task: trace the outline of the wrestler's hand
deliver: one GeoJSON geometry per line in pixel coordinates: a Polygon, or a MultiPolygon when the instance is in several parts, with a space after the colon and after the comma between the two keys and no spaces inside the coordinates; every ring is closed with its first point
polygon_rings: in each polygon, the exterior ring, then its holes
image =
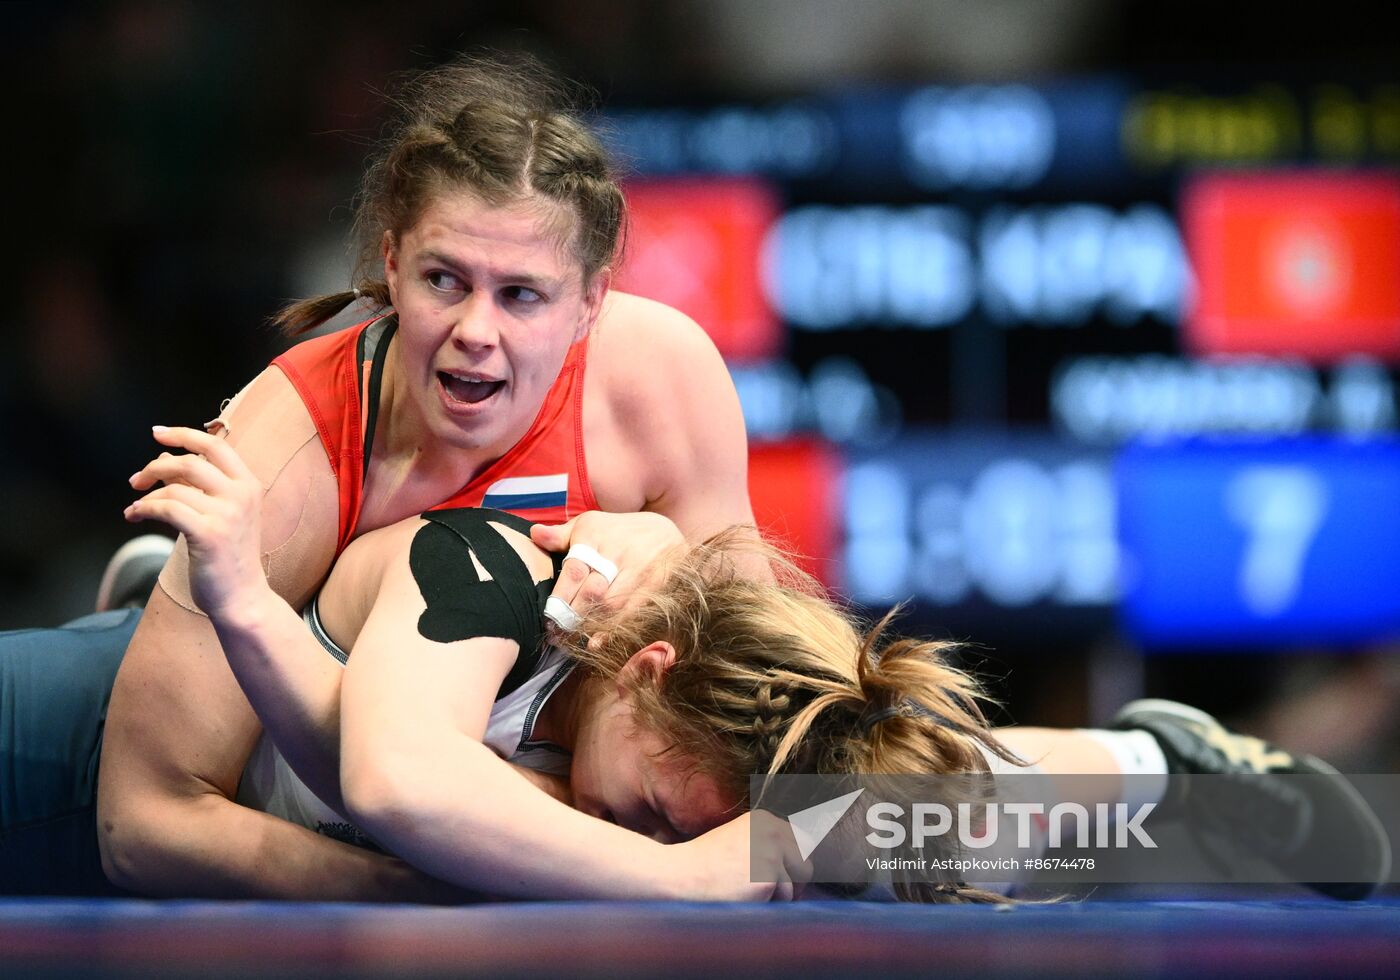
{"type": "Polygon", "coordinates": [[[813,872],[810,862],[801,858],[791,829],[787,822],[764,810],[756,810],[745,814],[691,841],[667,846],[667,851],[676,857],[674,872],[679,875],[681,897],[693,900],[724,901],[792,901],[800,897],[813,872]],[[751,864],[751,847],[756,850],[758,861],[751,864]]]}
{"type": "Polygon", "coordinates": [[[185,536],[190,556],[190,583],[194,600],[207,615],[216,619],[251,597],[259,597],[269,588],[260,559],[260,509],[264,488],[233,447],[221,439],[194,428],[153,426],[154,439],[167,447],[188,450],[183,456],[163,452],[129,479],[136,490],[145,490],[160,482],[165,483],[129,505],[123,515],[131,522],[152,519],[167,522],[185,536]]]}
{"type": "Polygon", "coordinates": [[[647,512],[622,514],[590,510],[561,525],[535,525],[530,532],[534,543],[545,550],[561,553],[584,545],[616,567],[616,575],[610,579],[606,566],[601,572],[589,563],[598,564],[591,558],[566,557],[551,597],[566,604],[576,613],[581,613],[591,604],[601,601],[615,608],[622,608],[638,588],[652,583],[652,576],[664,567],[664,559],[685,543],[684,537],[674,523],[664,515],[647,512]]]}

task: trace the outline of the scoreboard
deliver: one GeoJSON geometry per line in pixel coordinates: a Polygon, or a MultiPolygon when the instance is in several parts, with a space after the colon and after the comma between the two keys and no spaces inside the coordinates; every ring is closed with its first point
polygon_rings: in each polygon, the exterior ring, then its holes
{"type": "Polygon", "coordinates": [[[876,607],[907,600],[922,623],[1083,642],[1116,625],[1148,649],[1363,644],[1400,636],[1400,542],[1389,513],[1400,513],[1395,384],[1400,355],[1400,85],[1395,81],[1137,79],[1117,76],[1025,83],[837,89],[761,105],[612,106],[603,127],[630,170],[631,231],[617,286],[676,305],[708,330],[731,366],[751,436],[751,487],[759,522],[808,556],[817,575],[855,600],[876,607]],[[1375,587],[1330,587],[1363,576],[1375,587]]]}
{"type": "Polygon", "coordinates": [[[1122,545],[1126,559],[1125,615],[1133,631],[1154,646],[1183,646],[1205,638],[1230,646],[1361,643],[1388,635],[1400,620],[1400,497],[1400,442],[1391,438],[1366,442],[1305,438],[1255,443],[1204,441],[1128,449],[1117,457],[1117,481],[1122,545]]]}

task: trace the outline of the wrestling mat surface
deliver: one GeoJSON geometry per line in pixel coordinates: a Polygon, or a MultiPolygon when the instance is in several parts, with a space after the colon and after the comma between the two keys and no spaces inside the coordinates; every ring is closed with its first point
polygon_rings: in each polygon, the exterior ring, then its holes
{"type": "Polygon", "coordinates": [[[520,903],[455,908],[230,902],[44,899],[0,901],[0,977],[397,977],[442,976],[724,977],[929,976],[935,977],[1058,976],[1400,976],[1400,899],[1351,904],[1303,899],[1208,901],[1098,901],[994,907],[923,907],[839,901],[775,905],[709,905],[682,903],[520,903]]]}

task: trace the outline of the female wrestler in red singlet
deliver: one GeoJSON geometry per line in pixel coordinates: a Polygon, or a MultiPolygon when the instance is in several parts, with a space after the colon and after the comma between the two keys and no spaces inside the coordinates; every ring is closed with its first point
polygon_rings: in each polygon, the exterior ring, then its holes
{"type": "MultiPolygon", "coordinates": [[[[746,489],[746,445],[737,397],[720,357],[700,329],[676,310],[606,289],[622,226],[624,205],[601,148],[534,68],[479,61],[435,70],[405,89],[401,122],[367,174],[356,224],[365,252],[354,291],[293,305],[282,318],[292,333],[318,325],[361,296],[386,313],[347,332],[310,340],[282,357],[230,402],[214,427],[236,448],[262,484],[257,548],[273,592],[298,609],[316,591],[339,551],[356,536],[439,506],[483,504],[540,521],[570,519],[561,532],[536,535],[546,547],[586,544],[617,565],[619,590],[670,540],[651,536],[645,521],[626,530],[588,510],[662,513],[691,538],[752,519],[746,489]]],[[[220,649],[266,609],[228,608],[195,581],[182,544],[161,578],[115,681],[98,776],[98,829],[105,872],[119,886],[151,894],[400,899],[434,892],[434,884],[398,861],[354,848],[233,802],[261,727],[220,649]]],[[[132,480],[138,490],[167,483],[131,505],[129,519],[152,516],[153,501],[180,508],[187,472],[181,456],[162,456],[132,480]]],[[[579,562],[569,561],[555,595],[567,601],[602,594],[608,581],[579,562]]],[[[165,430],[155,438],[174,448],[178,439],[165,430]]]]}

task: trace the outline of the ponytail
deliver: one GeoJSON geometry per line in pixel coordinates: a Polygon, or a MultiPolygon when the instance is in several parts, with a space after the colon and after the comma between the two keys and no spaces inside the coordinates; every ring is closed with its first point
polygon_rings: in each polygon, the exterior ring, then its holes
{"type": "MultiPolygon", "coordinates": [[[[931,643],[912,639],[897,639],[881,648],[878,642],[898,610],[892,610],[866,636],[859,663],[865,704],[849,737],[864,748],[869,772],[890,775],[951,774],[988,774],[988,754],[1014,765],[1026,764],[992,735],[990,723],[976,701],[981,693],[974,678],[944,661],[952,645],[931,643]]],[[[901,900],[927,903],[972,904],[1002,903],[1008,900],[999,893],[973,887],[960,880],[896,882],[893,889],[901,900]]]]}
{"type": "Polygon", "coordinates": [[[987,772],[986,753],[1015,765],[1026,764],[993,737],[990,724],[977,702],[982,693],[975,679],[945,661],[955,644],[900,638],[882,645],[882,639],[899,609],[888,612],[865,636],[857,662],[862,704],[850,737],[864,743],[868,754],[868,771],[883,773],[956,773],[987,772]]]}
{"type": "Polygon", "coordinates": [[[365,279],[354,289],[293,302],[285,306],[271,318],[272,324],[288,337],[296,337],[316,328],[340,313],[352,303],[363,298],[368,299],[381,309],[391,306],[388,284],[382,279],[365,279]]]}

